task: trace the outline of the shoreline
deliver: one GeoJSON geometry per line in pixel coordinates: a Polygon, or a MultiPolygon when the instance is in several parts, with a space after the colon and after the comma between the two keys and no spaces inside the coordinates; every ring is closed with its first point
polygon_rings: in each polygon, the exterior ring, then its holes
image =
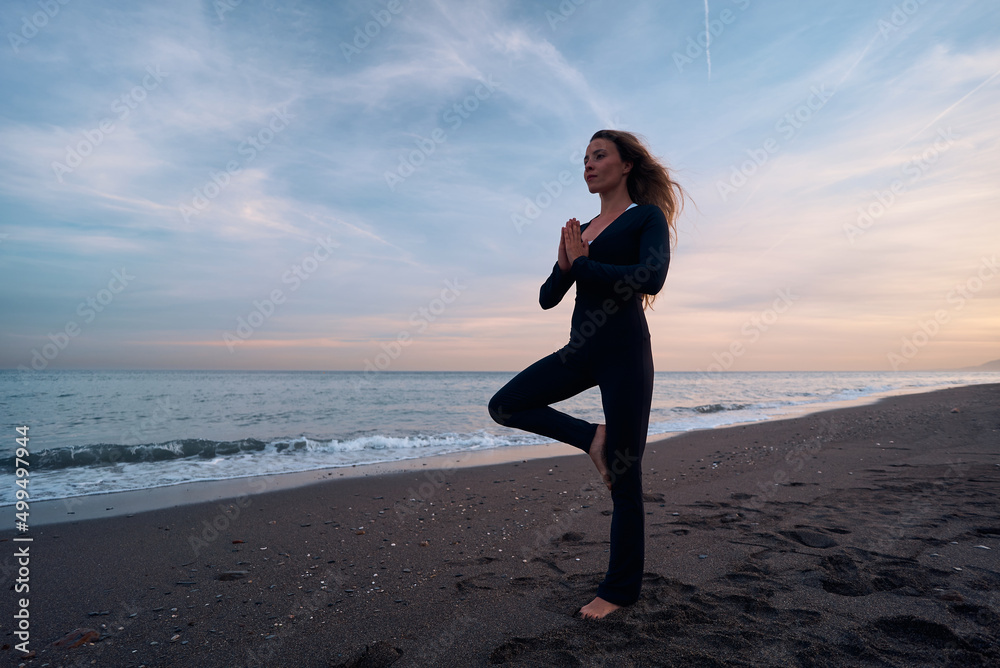
{"type": "MultiPolygon", "coordinates": [[[[234,502],[203,502],[135,514],[31,527],[30,556],[30,648],[38,653],[27,665],[198,666],[202,668],[289,665],[305,668],[374,666],[707,665],[874,665],[904,668],[927,664],[1000,665],[1000,457],[1000,384],[952,388],[786,419],[688,433],[648,443],[643,460],[646,548],[642,595],[637,603],[598,621],[573,618],[573,610],[592,599],[607,566],[611,500],[588,457],[550,457],[483,466],[415,470],[251,494],[234,502]],[[91,642],[72,649],[53,645],[75,629],[92,629],[91,642]]],[[[0,533],[0,583],[11,589],[18,572],[13,527],[0,533]]],[[[0,626],[11,666],[19,660],[12,624],[15,596],[0,600],[0,626]]]]}
{"type": "MultiPolygon", "coordinates": [[[[400,460],[215,480],[202,480],[134,490],[117,491],[60,498],[34,502],[31,507],[32,524],[38,526],[130,515],[200,503],[223,501],[266,492],[285,490],[341,479],[402,474],[428,469],[444,469],[489,466],[522,461],[579,455],[580,449],[561,443],[550,443],[471,450],[400,460]]],[[[934,392],[973,385],[946,385],[915,388],[901,388],[856,398],[783,407],[777,413],[762,420],[749,420],[693,430],[655,434],[647,442],[647,447],[691,433],[715,431],[792,419],[859,406],[875,405],[887,398],[934,392]]],[[[13,505],[0,506],[0,512],[8,508],[13,509],[13,505]]]]}
{"type": "Polygon", "coordinates": [[[32,506],[33,525],[39,526],[120,516],[176,508],[193,504],[228,500],[255,494],[294,489],[333,481],[407,474],[425,470],[446,470],[458,468],[493,466],[531,459],[542,459],[578,454],[580,449],[561,443],[542,444],[473,450],[385,462],[215,480],[196,481],[143,489],[111,492],[35,502],[32,506]],[[539,455],[537,449],[546,449],[539,455]]]}

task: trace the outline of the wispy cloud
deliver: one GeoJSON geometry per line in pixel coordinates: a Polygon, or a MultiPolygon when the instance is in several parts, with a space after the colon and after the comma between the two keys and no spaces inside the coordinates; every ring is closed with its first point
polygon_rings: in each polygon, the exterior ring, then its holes
{"type": "MultiPolygon", "coordinates": [[[[666,286],[649,317],[655,340],[658,368],[702,368],[742,323],[790,285],[802,299],[740,362],[746,368],[882,368],[886,343],[940,303],[985,255],[999,250],[995,119],[1000,115],[1000,41],[989,31],[997,12],[983,3],[924,4],[901,20],[889,6],[854,1],[831,6],[778,7],[762,3],[582,3],[553,25],[540,5],[518,1],[405,3],[375,30],[370,3],[239,4],[221,17],[210,2],[186,0],[168,5],[66,4],[48,26],[20,48],[0,50],[0,145],[0,278],[8,325],[0,344],[0,367],[16,366],[121,266],[136,268],[136,281],[57,360],[62,365],[234,368],[357,368],[440,294],[447,279],[469,284],[427,327],[396,368],[517,368],[564,343],[573,296],[551,312],[537,308],[537,290],[555,261],[558,228],[569,218],[590,219],[600,207],[582,182],[578,152],[600,127],[623,127],[643,134],[692,194],[666,286]],[[289,298],[244,346],[231,354],[221,335],[276,288],[289,298]],[[670,53],[688,48],[688,38],[704,46],[706,68],[675,68],[670,53]],[[336,244],[329,258],[303,269],[320,238],[336,244]],[[538,210],[530,225],[517,229],[510,220],[529,204],[538,210]],[[745,181],[724,201],[718,187],[742,173],[745,181]],[[879,213],[854,236],[844,231],[869,210],[879,213]],[[359,31],[369,40],[345,58],[359,31]],[[292,292],[288,271],[306,276],[292,292]],[[879,200],[900,181],[890,206],[879,200]]],[[[988,346],[1000,299],[992,282],[956,316],[925,358],[929,366],[973,364],[988,346]]],[[[30,0],[16,0],[0,9],[7,26],[38,8],[30,0]]]]}
{"type": "Polygon", "coordinates": [[[707,63],[708,79],[711,80],[711,49],[710,51],[712,37],[710,32],[709,21],[709,5],[708,0],[704,0],[705,22],[705,39],[706,43],[705,50],[707,63]]]}

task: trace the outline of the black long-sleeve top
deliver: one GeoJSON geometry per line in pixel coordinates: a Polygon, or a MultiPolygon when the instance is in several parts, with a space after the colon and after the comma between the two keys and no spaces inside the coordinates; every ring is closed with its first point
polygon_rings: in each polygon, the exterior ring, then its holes
{"type": "MultiPolygon", "coordinates": [[[[550,309],[559,303],[573,283],[577,283],[576,303],[572,318],[571,340],[598,342],[608,336],[617,337],[630,334],[649,338],[649,332],[642,306],[642,294],[656,294],[663,287],[669,264],[669,233],[666,219],[661,209],[653,205],[640,205],[628,209],[603,230],[589,245],[589,256],[577,257],[568,271],[563,273],[556,261],[551,274],[540,289],[539,300],[542,309],[550,309]]],[[[589,222],[580,227],[582,232],[589,226],[589,222]]]]}

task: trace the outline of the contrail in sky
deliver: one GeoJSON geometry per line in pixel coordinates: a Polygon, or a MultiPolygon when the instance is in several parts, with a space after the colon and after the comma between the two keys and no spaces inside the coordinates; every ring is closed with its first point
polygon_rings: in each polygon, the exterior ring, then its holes
{"type": "Polygon", "coordinates": [[[705,14],[706,49],[707,62],[708,66],[708,77],[711,78],[711,67],[710,44],[709,21],[709,7],[708,0],[704,0],[705,14]]]}

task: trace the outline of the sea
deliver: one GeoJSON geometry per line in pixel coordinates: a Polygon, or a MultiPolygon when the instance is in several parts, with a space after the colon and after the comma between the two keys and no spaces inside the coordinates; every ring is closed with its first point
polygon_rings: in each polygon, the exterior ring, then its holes
{"type": "MultiPolygon", "coordinates": [[[[553,440],[496,424],[487,411],[488,401],[516,372],[178,371],[47,371],[26,373],[0,370],[0,413],[4,417],[0,469],[14,477],[18,466],[30,472],[30,500],[39,501],[175,485],[415,459],[451,453],[547,443],[553,440]],[[27,468],[16,460],[22,430],[27,433],[27,468]]],[[[656,372],[649,428],[650,437],[773,419],[896,394],[1000,381],[1000,372],[936,372],[656,372]]],[[[599,388],[593,388],[554,407],[592,422],[604,422],[599,388]]],[[[15,504],[16,484],[0,486],[0,506],[15,504]]]]}

